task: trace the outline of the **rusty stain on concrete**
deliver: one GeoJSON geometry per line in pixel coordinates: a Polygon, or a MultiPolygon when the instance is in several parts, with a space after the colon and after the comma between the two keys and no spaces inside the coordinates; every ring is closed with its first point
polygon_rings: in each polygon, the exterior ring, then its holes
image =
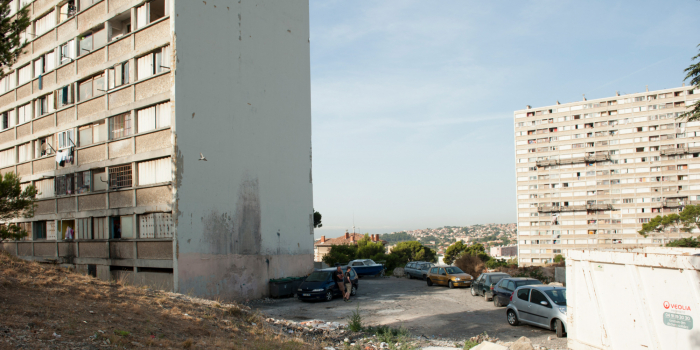
{"type": "Polygon", "coordinates": [[[238,198],[236,206],[235,228],[239,245],[236,252],[243,255],[260,254],[261,246],[261,209],[258,177],[254,178],[247,178],[239,186],[238,198]]]}

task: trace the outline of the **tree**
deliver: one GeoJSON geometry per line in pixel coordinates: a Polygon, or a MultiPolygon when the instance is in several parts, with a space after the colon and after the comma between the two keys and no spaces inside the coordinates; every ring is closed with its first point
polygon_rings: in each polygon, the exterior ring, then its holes
{"type": "MultiPolygon", "coordinates": [[[[7,222],[20,217],[28,218],[34,216],[35,204],[35,200],[37,192],[36,188],[32,185],[27,186],[23,191],[20,184],[20,178],[14,173],[6,173],[0,181],[0,221],[7,222]]],[[[28,235],[26,231],[21,229],[18,225],[11,223],[0,227],[0,242],[10,239],[14,240],[18,240],[28,235]]]]}
{"type": "Polygon", "coordinates": [[[397,263],[404,264],[410,261],[419,261],[436,262],[436,254],[434,250],[426,247],[417,241],[407,241],[398,243],[392,250],[390,255],[394,255],[397,259],[397,263]]]}
{"type": "Polygon", "coordinates": [[[0,79],[6,75],[5,68],[12,66],[28,44],[27,40],[21,41],[21,33],[24,32],[31,23],[28,15],[29,11],[28,5],[21,9],[16,15],[10,16],[10,9],[11,1],[7,0],[0,0],[0,79]]]}
{"type": "MultiPolygon", "coordinates": [[[[362,239],[358,241],[358,247],[356,255],[356,259],[373,259],[378,256],[382,256],[385,252],[385,246],[380,242],[372,242],[369,234],[365,234],[365,235],[362,239]]],[[[384,260],[383,258],[378,260],[384,260]]]]}
{"type": "Polygon", "coordinates": [[[662,233],[666,231],[670,227],[680,224],[681,220],[680,216],[674,213],[674,214],[665,215],[664,217],[658,215],[647,223],[643,224],[641,230],[637,232],[645,237],[652,233],[662,233]]]}
{"type": "Polygon", "coordinates": [[[332,245],[330,251],[322,258],[323,262],[330,266],[333,266],[337,264],[345,264],[352,260],[356,259],[358,248],[355,244],[350,244],[346,245],[342,244],[340,245],[332,245]]]}
{"type": "Polygon", "coordinates": [[[315,210],[313,215],[314,221],[314,228],[318,228],[322,227],[322,216],[320,212],[316,211],[315,210]]]}
{"type": "Polygon", "coordinates": [[[700,205],[687,205],[684,209],[679,215],[681,221],[683,225],[683,231],[688,232],[692,232],[695,228],[700,229],[700,205]]]}
{"type": "Polygon", "coordinates": [[[462,241],[458,241],[447,248],[444,255],[443,260],[445,264],[450,265],[465,251],[466,251],[467,247],[462,241]]]}
{"type": "Polygon", "coordinates": [[[565,257],[562,255],[561,254],[557,254],[557,256],[556,254],[553,261],[556,263],[563,262],[565,261],[565,257]]]}
{"type": "Polygon", "coordinates": [[[682,247],[695,248],[699,248],[700,246],[700,241],[693,237],[689,237],[691,238],[685,238],[669,242],[666,246],[669,247],[682,247]]]}
{"type": "MultiPolygon", "coordinates": [[[[690,84],[696,89],[700,88],[700,61],[699,62],[692,64],[684,70],[687,74],[684,80],[690,79],[690,84]]],[[[692,105],[693,109],[680,115],[678,118],[681,119],[686,119],[688,122],[693,121],[700,120],[700,100],[692,105]]],[[[700,60],[700,53],[691,58],[692,61],[696,60],[700,60]]]]}

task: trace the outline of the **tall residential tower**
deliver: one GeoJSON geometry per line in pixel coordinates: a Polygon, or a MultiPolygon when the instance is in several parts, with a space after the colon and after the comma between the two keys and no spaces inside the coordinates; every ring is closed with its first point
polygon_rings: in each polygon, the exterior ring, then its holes
{"type": "Polygon", "coordinates": [[[687,235],[676,229],[663,234],[644,237],[637,233],[645,223],[655,216],[678,212],[686,205],[700,202],[700,122],[685,122],[675,119],[700,97],[700,91],[687,87],[670,89],[571,103],[514,111],[515,128],[519,262],[524,265],[536,265],[551,262],[555,255],[562,254],[566,249],[581,248],[595,249],[640,247],[655,245],[687,235]]]}
{"type": "Polygon", "coordinates": [[[307,0],[192,1],[188,0],[14,0],[14,12],[21,6],[29,6],[32,23],[26,35],[30,45],[0,84],[0,173],[17,172],[23,184],[35,184],[41,193],[35,217],[18,220],[30,234],[27,240],[0,244],[1,249],[26,259],[53,260],[104,279],[126,276],[136,283],[153,285],[176,291],[228,298],[252,298],[266,295],[269,278],[304,275],[313,267],[313,226],[311,156],[309,13],[307,0]]]}

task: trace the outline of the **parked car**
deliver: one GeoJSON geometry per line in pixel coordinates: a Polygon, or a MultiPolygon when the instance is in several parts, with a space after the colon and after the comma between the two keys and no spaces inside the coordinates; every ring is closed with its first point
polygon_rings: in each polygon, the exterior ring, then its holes
{"type": "Polygon", "coordinates": [[[432,263],[428,262],[423,262],[420,261],[416,262],[409,262],[404,268],[405,273],[407,274],[409,278],[417,278],[425,280],[429,271],[431,267],[436,266],[432,263]]]}
{"type": "Polygon", "coordinates": [[[566,313],[567,309],[566,302],[566,287],[538,285],[530,285],[517,288],[511,296],[506,313],[508,323],[512,326],[516,326],[521,323],[528,324],[556,331],[557,337],[563,337],[566,333],[566,313]]]}
{"type": "MultiPolygon", "coordinates": [[[[341,294],[337,284],[333,279],[333,274],[337,271],[335,267],[333,268],[329,268],[316,270],[309,275],[301,284],[297,290],[297,295],[299,299],[303,301],[316,300],[321,300],[330,301],[336,296],[340,296],[341,294]]],[[[359,285],[358,276],[354,269],[351,268],[351,272],[352,286],[351,295],[356,295],[359,285]]],[[[346,266],[342,266],[342,271],[346,272],[346,266]]]]}
{"type": "Polygon", "coordinates": [[[507,278],[503,278],[494,286],[492,296],[495,307],[505,306],[509,303],[510,297],[514,291],[516,289],[521,286],[530,285],[541,285],[542,283],[538,280],[533,278],[515,277],[511,277],[507,278]]]}
{"type": "Polygon", "coordinates": [[[356,272],[360,276],[371,276],[384,275],[385,268],[383,264],[376,263],[370,259],[356,259],[358,260],[353,260],[348,263],[356,272]]]}
{"type": "Polygon", "coordinates": [[[450,288],[459,287],[466,287],[470,286],[473,279],[471,275],[467,274],[457,267],[451,266],[435,266],[431,267],[426,278],[428,287],[434,284],[446,285],[450,288]]]}
{"type": "Polygon", "coordinates": [[[492,300],[493,292],[493,288],[501,279],[506,278],[511,276],[505,273],[483,273],[471,284],[471,292],[472,296],[476,296],[483,295],[486,301],[492,300]]]}

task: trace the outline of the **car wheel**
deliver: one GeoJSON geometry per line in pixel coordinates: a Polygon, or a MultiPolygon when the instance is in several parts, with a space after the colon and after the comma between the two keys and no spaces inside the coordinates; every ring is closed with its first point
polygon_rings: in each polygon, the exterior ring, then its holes
{"type": "Polygon", "coordinates": [[[490,301],[490,299],[486,293],[485,291],[484,294],[483,293],[485,301],[488,301],[486,302],[490,301]]]}
{"type": "Polygon", "coordinates": [[[499,298],[496,296],[493,297],[494,306],[496,307],[500,307],[501,305],[499,301],[499,298]]]}
{"type": "Polygon", "coordinates": [[[507,313],[507,319],[508,323],[512,326],[517,326],[519,323],[517,316],[513,310],[508,310],[507,313]]]}
{"type": "Polygon", "coordinates": [[[432,286],[433,285],[432,281],[428,278],[427,280],[426,278],[427,284],[428,286],[432,286]]]}
{"type": "Polygon", "coordinates": [[[325,295],[325,300],[328,301],[332,301],[333,299],[333,295],[332,291],[328,290],[325,295]]]}
{"type": "Polygon", "coordinates": [[[357,290],[356,286],[353,285],[351,289],[351,296],[355,296],[357,292],[357,290]]]}
{"type": "Polygon", "coordinates": [[[407,273],[409,279],[413,279],[412,275],[409,273],[407,273]]]}
{"type": "Polygon", "coordinates": [[[554,323],[554,326],[557,338],[561,338],[564,337],[565,333],[564,327],[562,322],[558,319],[556,319],[554,323]]]}
{"type": "Polygon", "coordinates": [[[472,296],[476,296],[477,295],[474,288],[471,288],[471,294],[472,296]]]}
{"type": "Polygon", "coordinates": [[[454,288],[453,282],[451,281],[448,282],[448,287],[452,289],[454,288]]]}

